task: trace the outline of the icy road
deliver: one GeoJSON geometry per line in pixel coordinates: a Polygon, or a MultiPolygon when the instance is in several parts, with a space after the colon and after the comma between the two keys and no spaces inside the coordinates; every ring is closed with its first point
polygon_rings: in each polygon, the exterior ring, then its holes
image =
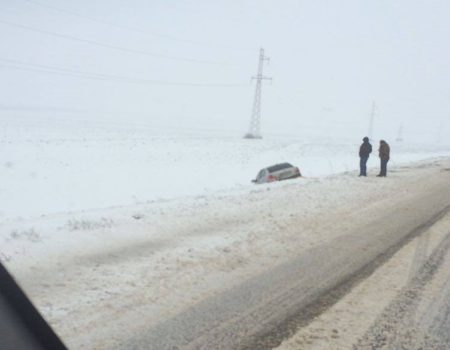
{"type": "Polygon", "coordinates": [[[30,221],[4,223],[1,232],[11,232],[2,248],[2,258],[71,349],[248,349],[350,349],[389,349],[418,344],[427,349],[445,349],[450,347],[450,286],[450,169],[450,160],[442,158],[395,168],[387,178],[359,178],[352,172],[320,179],[301,179],[269,186],[259,186],[250,194],[230,193],[187,200],[50,216],[30,221]]]}

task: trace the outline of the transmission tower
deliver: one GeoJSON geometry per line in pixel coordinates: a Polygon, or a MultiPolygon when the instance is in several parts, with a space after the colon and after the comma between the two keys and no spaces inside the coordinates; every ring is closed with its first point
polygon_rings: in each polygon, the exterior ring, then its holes
{"type": "Polygon", "coordinates": [[[372,108],[371,110],[369,123],[368,134],[369,139],[372,140],[373,138],[373,130],[374,120],[376,113],[376,107],[375,100],[372,104],[372,108]]]}
{"type": "Polygon", "coordinates": [[[262,80],[271,80],[272,78],[263,75],[263,69],[264,61],[269,61],[269,58],[264,56],[264,50],[262,47],[260,50],[258,68],[257,75],[252,77],[252,80],[256,79],[256,86],[254,99],[251,119],[248,133],[243,138],[250,139],[260,139],[262,138],[260,130],[261,106],[261,98],[262,84],[262,80]]]}

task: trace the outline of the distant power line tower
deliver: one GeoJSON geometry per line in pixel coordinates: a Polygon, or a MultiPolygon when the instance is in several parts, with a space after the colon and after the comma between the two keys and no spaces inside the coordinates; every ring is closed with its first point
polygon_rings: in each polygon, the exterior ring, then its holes
{"type": "Polygon", "coordinates": [[[372,106],[370,114],[369,126],[368,131],[368,135],[367,135],[371,141],[373,138],[373,134],[374,122],[375,116],[377,112],[377,108],[375,102],[375,100],[372,104],[372,106]]]}
{"type": "Polygon", "coordinates": [[[254,78],[256,81],[256,86],[254,99],[251,119],[248,133],[243,138],[252,139],[262,139],[260,128],[261,105],[262,80],[271,80],[271,78],[263,76],[263,69],[264,61],[269,61],[269,58],[264,55],[264,49],[261,47],[259,57],[258,70],[257,75],[252,77],[252,81],[254,78]]]}

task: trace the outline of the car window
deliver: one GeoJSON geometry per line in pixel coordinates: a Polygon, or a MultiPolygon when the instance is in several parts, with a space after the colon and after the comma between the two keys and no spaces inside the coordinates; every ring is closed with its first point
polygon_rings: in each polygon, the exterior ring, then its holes
{"type": "Polygon", "coordinates": [[[293,167],[292,166],[292,165],[288,163],[281,163],[283,164],[278,164],[274,166],[268,168],[269,172],[274,172],[285,169],[293,167]]]}
{"type": "Polygon", "coordinates": [[[268,168],[268,171],[271,173],[276,171],[279,170],[279,165],[274,165],[276,166],[272,166],[268,168]]]}
{"type": "Polygon", "coordinates": [[[258,179],[260,179],[264,177],[265,171],[266,170],[262,170],[258,173],[257,178],[258,179]]]}

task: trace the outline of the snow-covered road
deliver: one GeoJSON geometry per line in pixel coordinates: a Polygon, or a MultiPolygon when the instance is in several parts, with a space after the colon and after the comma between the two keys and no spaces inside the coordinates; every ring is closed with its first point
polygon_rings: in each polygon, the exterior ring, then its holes
{"type": "Polygon", "coordinates": [[[324,349],[343,350],[352,348],[356,350],[381,349],[434,349],[444,350],[449,348],[450,283],[450,213],[448,213],[408,243],[384,264],[357,285],[348,293],[318,316],[312,319],[281,344],[276,350],[291,350],[304,349],[319,350],[324,349]]]}
{"type": "Polygon", "coordinates": [[[302,325],[302,310],[324,292],[366,273],[379,262],[383,262],[414,235],[420,233],[421,224],[429,223],[450,205],[450,166],[448,158],[442,158],[391,169],[389,178],[358,178],[354,172],[316,179],[301,179],[257,188],[246,196],[239,192],[85,212],[52,215],[32,220],[13,221],[2,224],[3,240],[1,250],[2,258],[70,348],[78,349],[141,348],[152,349],[195,348],[216,349],[273,347],[293,331],[288,320],[297,320],[302,325]],[[392,245],[396,248],[383,255],[392,245]]]}

